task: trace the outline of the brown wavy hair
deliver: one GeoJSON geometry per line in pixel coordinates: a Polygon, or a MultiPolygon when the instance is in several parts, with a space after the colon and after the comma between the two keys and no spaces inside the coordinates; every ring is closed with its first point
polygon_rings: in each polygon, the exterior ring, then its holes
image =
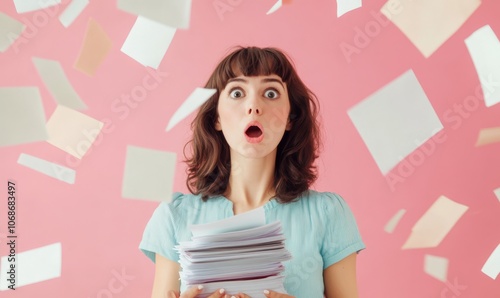
{"type": "Polygon", "coordinates": [[[285,132],[282,139],[278,145],[274,176],[275,198],[281,203],[289,203],[306,191],[317,178],[317,169],[314,163],[319,154],[321,143],[318,117],[319,109],[319,102],[313,92],[306,87],[297,74],[294,66],[287,54],[276,48],[238,47],[223,59],[217,66],[206,83],[205,88],[212,88],[218,91],[200,107],[195,119],[191,122],[192,138],[185,144],[183,152],[188,168],[186,185],[192,194],[202,194],[202,198],[205,202],[209,197],[222,195],[227,189],[231,167],[229,146],[221,131],[215,130],[215,124],[218,117],[217,107],[220,94],[224,89],[229,79],[240,76],[278,75],[287,86],[290,103],[290,113],[289,118],[292,123],[292,129],[285,132]],[[191,145],[191,157],[186,156],[186,146],[191,145]]]}

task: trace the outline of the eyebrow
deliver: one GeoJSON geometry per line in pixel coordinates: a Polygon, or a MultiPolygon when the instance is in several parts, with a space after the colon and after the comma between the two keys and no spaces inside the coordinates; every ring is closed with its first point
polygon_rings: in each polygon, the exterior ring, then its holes
{"type": "MultiPolygon", "coordinates": [[[[275,82],[279,83],[284,89],[284,85],[283,83],[280,79],[274,78],[265,78],[261,81],[266,83],[269,82],[275,82]]],[[[232,78],[227,81],[227,85],[228,84],[232,82],[241,82],[248,83],[248,80],[247,80],[243,78],[235,77],[237,78],[232,78]]]]}

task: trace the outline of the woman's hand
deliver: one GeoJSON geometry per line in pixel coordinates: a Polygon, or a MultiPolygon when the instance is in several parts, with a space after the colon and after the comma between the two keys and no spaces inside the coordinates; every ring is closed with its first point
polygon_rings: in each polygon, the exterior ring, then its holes
{"type": "Polygon", "coordinates": [[[292,296],[285,294],[276,292],[269,290],[264,290],[264,295],[268,298],[294,298],[296,297],[292,296]]]}
{"type": "MultiPolygon", "coordinates": [[[[167,294],[167,298],[196,298],[198,294],[202,291],[203,287],[199,286],[197,287],[192,287],[180,295],[179,292],[169,291],[167,294]]],[[[226,294],[224,289],[220,289],[213,293],[207,298],[252,298],[244,293],[239,293],[236,295],[229,296],[226,294]]],[[[269,290],[265,290],[264,295],[268,298],[294,298],[296,297],[285,294],[269,290]]]]}
{"type": "MultiPolygon", "coordinates": [[[[167,298],[196,298],[199,293],[201,293],[203,286],[193,287],[195,286],[188,288],[188,290],[181,294],[178,292],[173,291],[169,291],[167,294],[167,298]]],[[[229,298],[229,296],[225,294],[225,290],[224,289],[220,289],[216,291],[211,295],[207,298],[229,298]]]]}

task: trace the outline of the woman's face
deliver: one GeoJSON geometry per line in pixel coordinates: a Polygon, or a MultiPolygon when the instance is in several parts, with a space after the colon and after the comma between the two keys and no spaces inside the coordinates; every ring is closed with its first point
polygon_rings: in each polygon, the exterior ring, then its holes
{"type": "Polygon", "coordinates": [[[262,158],[275,151],[285,131],[290,129],[292,125],[288,122],[290,111],[290,103],[286,86],[279,76],[274,75],[266,76],[239,76],[229,80],[225,88],[220,94],[218,104],[218,118],[216,124],[216,129],[222,132],[232,151],[249,158],[262,158]]]}

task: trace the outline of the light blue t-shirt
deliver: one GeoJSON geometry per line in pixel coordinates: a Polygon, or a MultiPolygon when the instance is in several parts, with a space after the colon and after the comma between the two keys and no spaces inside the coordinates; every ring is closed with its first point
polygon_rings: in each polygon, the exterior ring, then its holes
{"type": "MultiPolygon", "coordinates": [[[[292,259],[283,263],[285,267],[285,281],[284,286],[288,294],[300,298],[315,298],[324,296],[323,270],[353,253],[365,248],[352,213],[345,201],[337,194],[329,192],[319,192],[312,190],[308,190],[295,202],[287,204],[280,204],[274,199],[264,205],[266,224],[277,220],[281,220],[283,233],[286,237],[285,244],[286,249],[292,254],[292,259]]],[[[156,253],[174,261],[179,261],[179,256],[174,247],[181,241],[190,241],[191,233],[187,227],[191,224],[200,224],[212,222],[233,216],[233,202],[222,196],[209,198],[207,202],[203,202],[200,195],[184,194],[175,192],[171,203],[162,202],[155,210],[145,229],[139,248],[154,262],[156,253]]],[[[181,292],[185,288],[181,284],[181,292]]]]}

